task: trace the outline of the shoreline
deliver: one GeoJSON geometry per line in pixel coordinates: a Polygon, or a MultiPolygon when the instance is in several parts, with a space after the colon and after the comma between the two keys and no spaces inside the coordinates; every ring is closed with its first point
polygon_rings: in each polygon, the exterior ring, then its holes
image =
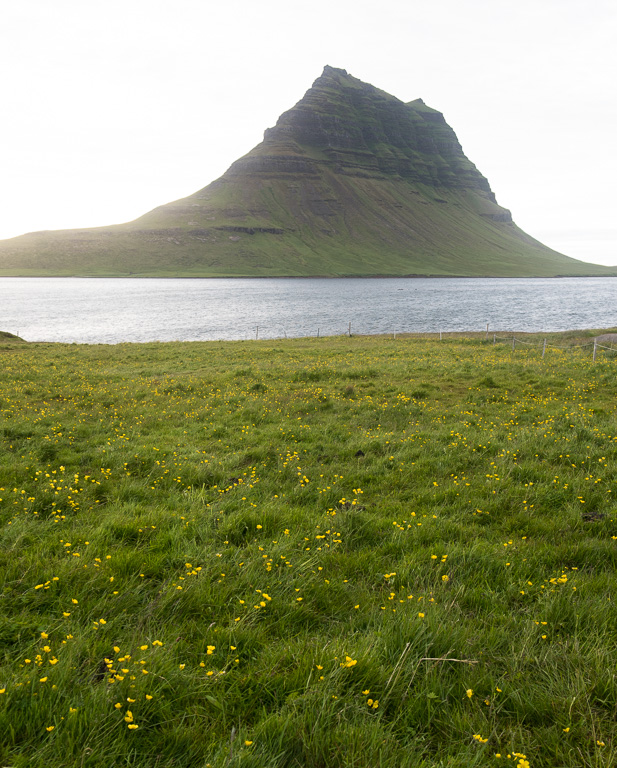
{"type": "Polygon", "coordinates": [[[581,275],[516,275],[512,276],[496,275],[457,275],[419,274],[397,275],[378,274],[374,275],[225,275],[155,275],[121,274],[98,275],[88,274],[19,275],[0,275],[0,279],[120,279],[143,280],[157,279],[172,280],[268,280],[348,280],[352,279],[365,280],[377,280],[394,279],[399,280],[420,279],[432,280],[447,279],[498,280],[577,279],[617,278],[617,266],[614,274],[602,275],[593,274],[581,275]]]}
{"type": "Polygon", "coordinates": [[[617,326],[604,328],[567,329],[559,331],[520,331],[500,329],[494,329],[487,331],[442,331],[392,332],[377,334],[346,333],[316,336],[289,336],[266,338],[178,340],[168,340],[101,342],[80,342],[37,340],[29,341],[15,334],[0,330],[0,344],[9,344],[85,346],[154,345],[193,344],[216,344],[306,342],[314,343],[330,340],[339,340],[344,338],[361,340],[388,341],[404,340],[409,341],[481,341],[491,346],[497,343],[509,343],[515,340],[530,340],[543,341],[566,340],[570,342],[563,348],[571,348],[585,344],[593,344],[594,340],[617,344],[617,326]],[[616,338],[602,338],[612,336],[616,338]]]}

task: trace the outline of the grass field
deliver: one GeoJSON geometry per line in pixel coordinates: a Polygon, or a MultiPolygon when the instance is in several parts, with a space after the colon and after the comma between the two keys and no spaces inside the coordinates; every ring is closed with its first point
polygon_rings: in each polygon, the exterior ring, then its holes
{"type": "Polygon", "coordinates": [[[0,338],[0,765],[14,768],[111,766],[211,768],[513,766],[520,768],[607,767],[617,765],[617,610],[617,501],[617,358],[602,350],[593,364],[589,347],[541,350],[475,340],[341,337],[299,340],[92,346],[23,343],[0,338]]]}

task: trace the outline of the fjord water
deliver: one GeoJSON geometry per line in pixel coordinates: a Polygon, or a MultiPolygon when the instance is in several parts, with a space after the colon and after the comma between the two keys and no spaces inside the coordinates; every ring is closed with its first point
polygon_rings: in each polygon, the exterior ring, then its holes
{"type": "Polygon", "coordinates": [[[488,278],[280,279],[146,279],[100,278],[1,278],[0,283],[0,330],[12,332],[30,341],[93,343],[208,340],[234,340],[344,334],[349,331],[359,334],[485,330],[487,323],[492,331],[552,331],[586,328],[605,328],[617,325],[617,278],[497,279],[488,278]]]}

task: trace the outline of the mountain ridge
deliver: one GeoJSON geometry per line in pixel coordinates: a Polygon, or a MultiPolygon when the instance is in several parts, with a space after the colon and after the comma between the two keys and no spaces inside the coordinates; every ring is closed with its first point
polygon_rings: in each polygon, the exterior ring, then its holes
{"type": "Polygon", "coordinates": [[[417,99],[407,103],[334,67],[327,66],[301,99],[264,132],[264,141],[234,162],[220,178],[189,196],[158,207],[131,222],[105,227],[32,233],[0,243],[0,275],[75,274],[89,275],[270,277],[333,276],[513,276],[604,275],[617,274],[617,269],[583,263],[551,250],[520,230],[513,221],[510,211],[499,205],[488,181],[464,153],[456,135],[441,113],[417,99]]]}

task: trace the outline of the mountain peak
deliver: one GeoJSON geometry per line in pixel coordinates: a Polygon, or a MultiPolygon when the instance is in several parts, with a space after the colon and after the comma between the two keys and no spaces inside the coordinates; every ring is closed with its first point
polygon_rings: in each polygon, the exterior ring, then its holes
{"type": "MultiPolygon", "coordinates": [[[[234,164],[228,173],[269,172],[264,156],[268,156],[270,169],[277,167],[280,173],[287,164],[289,172],[299,172],[299,157],[307,173],[316,172],[318,162],[329,163],[340,174],[383,179],[391,177],[406,179],[411,182],[454,188],[471,188],[494,205],[495,199],[488,182],[465,156],[454,132],[446,123],[442,113],[429,107],[419,98],[406,104],[395,97],[350,75],[343,69],[337,69],[327,65],[322,74],[294,107],[282,114],[274,127],[264,131],[264,142],[234,164]]],[[[505,209],[499,209],[499,215],[508,218],[505,209]]]]}
{"type": "Polygon", "coordinates": [[[332,76],[348,76],[346,69],[336,68],[329,65],[325,65],[322,74],[323,77],[332,76]]]}

